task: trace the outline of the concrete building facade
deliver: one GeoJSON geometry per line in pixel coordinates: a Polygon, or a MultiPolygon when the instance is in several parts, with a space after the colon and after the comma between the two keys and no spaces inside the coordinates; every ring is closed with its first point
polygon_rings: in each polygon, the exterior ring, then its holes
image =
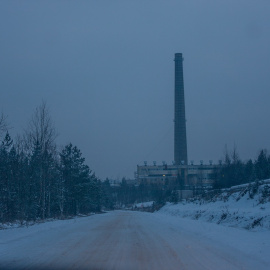
{"type": "Polygon", "coordinates": [[[164,164],[162,165],[147,165],[137,166],[137,175],[136,175],[138,183],[145,183],[149,184],[151,183],[164,184],[170,182],[180,181],[183,188],[191,188],[195,186],[203,188],[211,188],[216,178],[216,173],[220,166],[211,164],[205,165],[170,165],[164,164]]]}

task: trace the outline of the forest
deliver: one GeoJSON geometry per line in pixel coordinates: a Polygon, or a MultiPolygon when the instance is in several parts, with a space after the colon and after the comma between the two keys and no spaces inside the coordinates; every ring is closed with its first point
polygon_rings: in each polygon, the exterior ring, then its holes
{"type": "Polygon", "coordinates": [[[254,160],[250,159],[246,161],[241,160],[235,146],[234,149],[230,152],[226,149],[225,151],[223,164],[220,169],[216,171],[214,187],[216,189],[224,188],[228,188],[232,186],[244,184],[262,180],[270,178],[270,155],[268,154],[266,149],[261,149],[258,153],[257,157],[254,160]]]}
{"type": "Polygon", "coordinates": [[[102,203],[102,195],[101,182],[85,163],[85,159],[79,149],[71,143],[68,144],[60,149],[56,144],[56,132],[46,103],[42,102],[40,106],[36,108],[25,132],[14,140],[10,136],[6,119],[3,113],[0,118],[1,143],[0,150],[0,222],[8,222],[16,220],[22,222],[31,220],[33,221],[51,218],[62,218],[95,212],[100,212],[102,203]]]}
{"type": "MultiPolygon", "coordinates": [[[[67,218],[79,215],[101,212],[101,210],[130,207],[136,202],[155,201],[153,210],[163,205],[166,201],[177,202],[178,196],[176,191],[183,188],[183,179],[179,178],[175,183],[167,181],[163,184],[147,184],[141,183],[131,184],[124,177],[118,187],[112,187],[108,179],[102,181],[96,177],[85,161],[80,149],[71,143],[61,147],[57,146],[56,141],[57,134],[46,103],[42,102],[34,112],[27,128],[22,135],[18,135],[14,140],[10,135],[6,117],[1,113],[0,118],[0,223],[17,221],[21,222],[43,220],[53,218],[67,218]]],[[[220,189],[270,178],[270,157],[265,150],[260,150],[257,157],[244,162],[240,159],[235,146],[232,152],[225,151],[222,166],[216,170],[213,188],[220,189]]]]}

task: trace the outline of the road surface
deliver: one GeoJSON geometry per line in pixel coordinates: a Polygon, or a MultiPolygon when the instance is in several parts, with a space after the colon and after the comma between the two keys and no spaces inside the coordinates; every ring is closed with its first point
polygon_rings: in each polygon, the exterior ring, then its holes
{"type": "MultiPolygon", "coordinates": [[[[115,211],[108,213],[65,221],[56,221],[24,228],[9,229],[0,231],[0,269],[54,269],[58,270],[67,269],[133,270],[177,269],[181,270],[192,269],[211,269],[215,270],[230,269],[270,269],[266,262],[260,261],[251,254],[244,253],[230,245],[202,236],[196,231],[189,230],[189,224],[183,225],[187,219],[177,219],[177,222],[168,221],[165,216],[148,213],[125,211],[115,211]]],[[[194,226],[201,224],[197,221],[192,221],[194,226]]]]}

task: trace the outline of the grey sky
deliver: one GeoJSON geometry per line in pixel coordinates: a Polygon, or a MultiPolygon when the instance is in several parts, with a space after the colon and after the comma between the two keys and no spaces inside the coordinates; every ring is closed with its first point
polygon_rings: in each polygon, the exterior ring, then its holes
{"type": "Polygon", "coordinates": [[[59,146],[71,142],[82,150],[89,166],[100,177],[132,177],[137,164],[142,164],[144,160],[170,163],[173,159],[174,52],[182,52],[184,57],[184,76],[187,124],[188,158],[196,161],[213,159],[215,163],[222,157],[225,144],[231,149],[235,143],[242,159],[254,158],[260,148],[269,148],[270,129],[269,120],[270,88],[270,1],[137,1],[124,1],[0,1],[0,108],[8,117],[10,124],[14,127],[11,132],[13,136],[22,132],[33,112],[43,99],[47,101],[59,135],[57,139],[59,146]]]}

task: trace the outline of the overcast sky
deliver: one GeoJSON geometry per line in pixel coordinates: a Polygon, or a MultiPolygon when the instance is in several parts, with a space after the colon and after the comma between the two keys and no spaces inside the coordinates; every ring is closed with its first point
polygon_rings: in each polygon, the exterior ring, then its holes
{"type": "Polygon", "coordinates": [[[184,59],[184,77],[187,127],[188,159],[198,163],[201,159],[206,163],[211,159],[216,163],[223,155],[225,144],[231,150],[235,144],[242,159],[255,158],[259,149],[264,148],[269,149],[270,139],[270,2],[265,0],[255,1],[244,0],[220,1],[157,1],[115,1],[9,1],[1,0],[0,5],[0,108],[8,117],[13,137],[24,130],[34,110],[43,100],[47,102],[58,133],[57,144],[62,145],[71,142],[80,148],[90,168],[101,178],[112,178],[133,177],[137,164],[143,164],[143,160],[172,163],[173,157],[174,54],[182,51],[184,59]]]}

